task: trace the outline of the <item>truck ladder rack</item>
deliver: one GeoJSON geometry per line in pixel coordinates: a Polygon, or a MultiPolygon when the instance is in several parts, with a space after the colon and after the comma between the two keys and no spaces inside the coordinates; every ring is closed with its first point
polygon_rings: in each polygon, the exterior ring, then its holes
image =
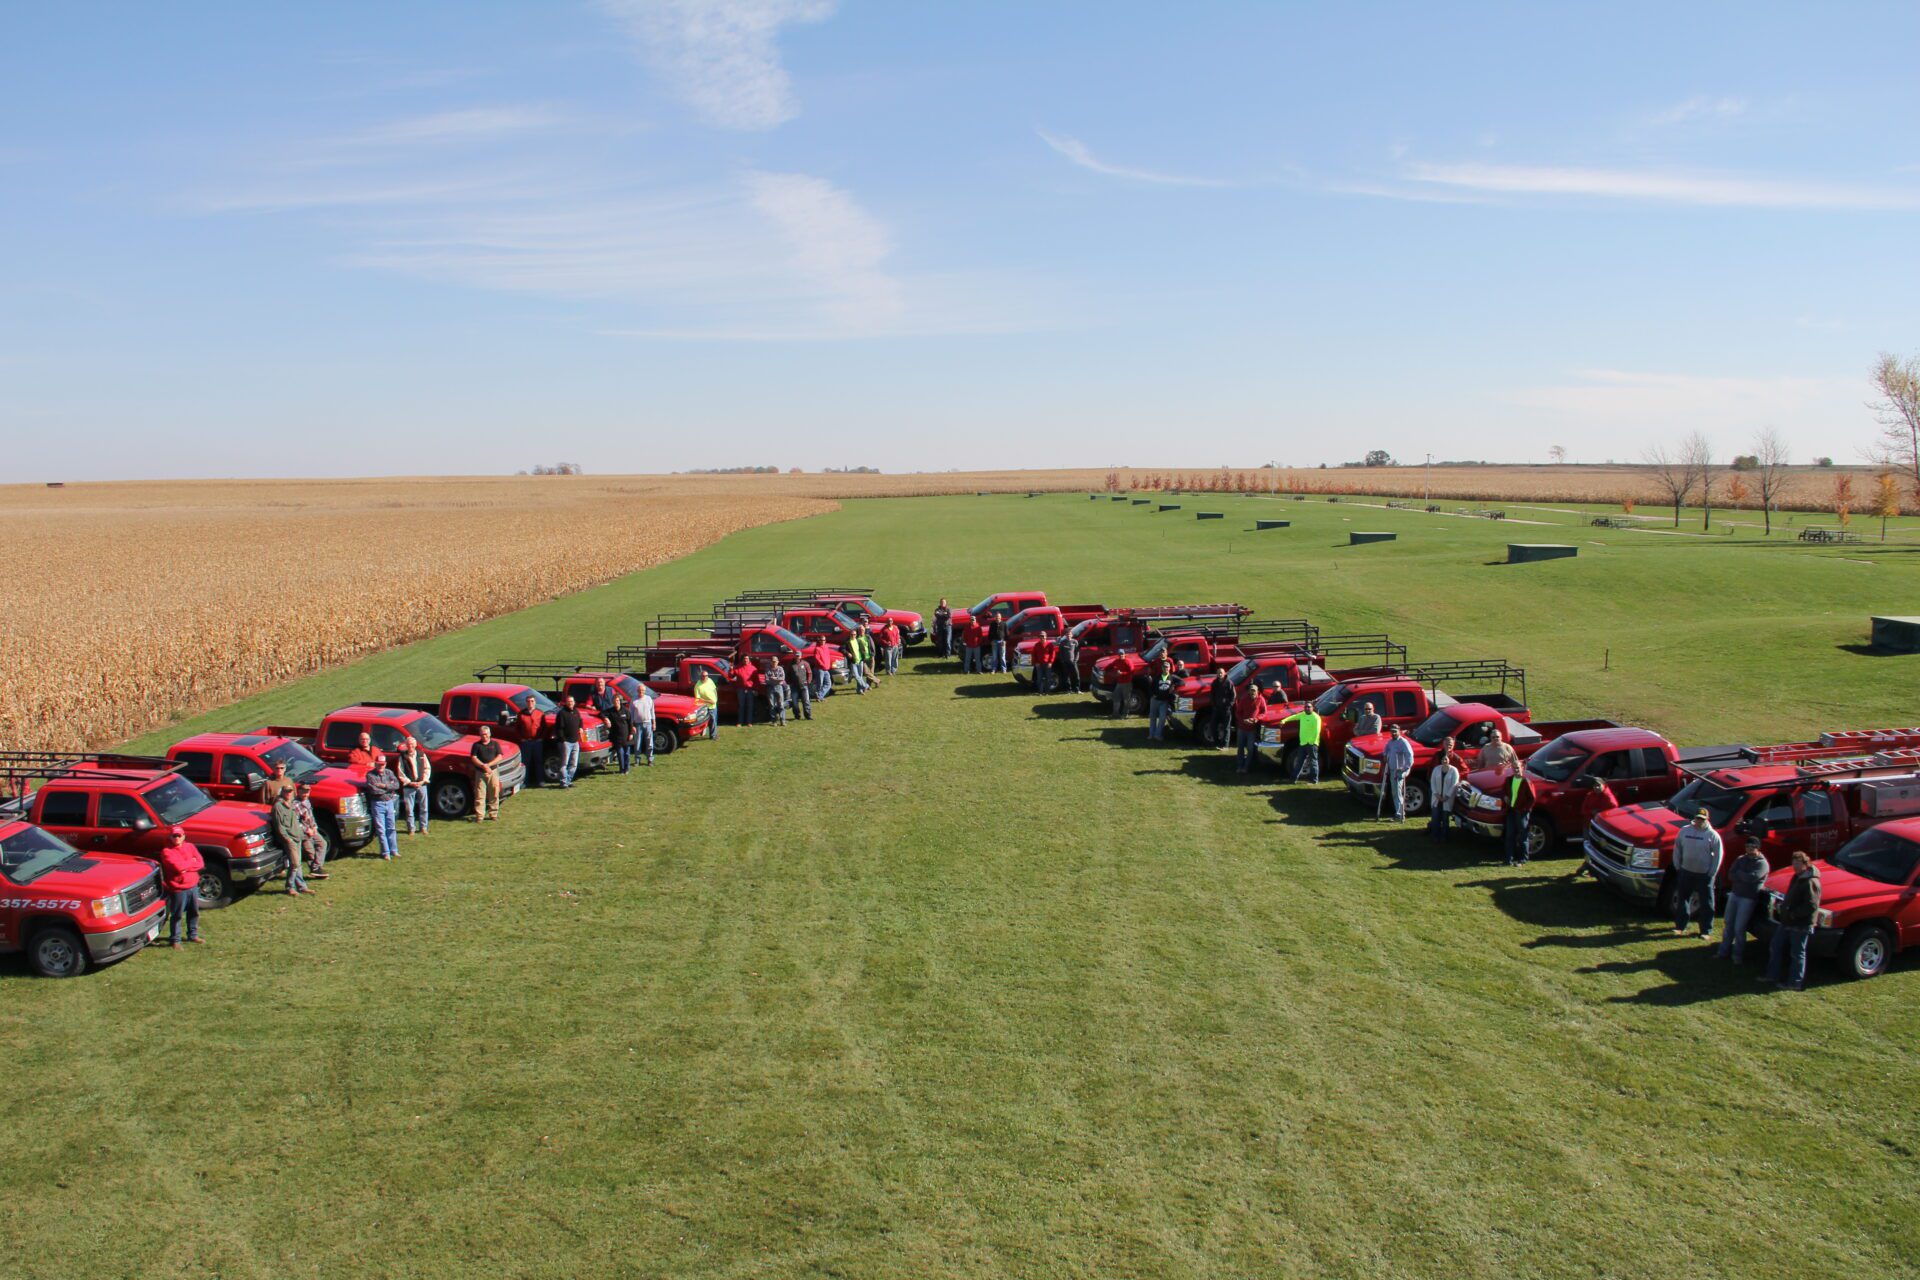
{"type": "Polygon", "coordinates": [[[588,663],[573,663],[557,660],[504,660],[474,672],[474,680],[486,682],[512,682],[518,677],[548,679],[558,684],[567,676],[598,669],[588,663]]]}
{"type": "Polygon", "coordinates": [[[1404,669],[1405,674],[1437,691],[1441,682],[1499,682],[1500,692],[1505,693],[1508,682],[1518,682],[1520,689],[1520,703],[1527,704],[1526,675],[1524,669],[1513,666],[1504,658],[1484,658],[1429,661],[1407,664],[1404,669]]]}
{"type": "Polygon", "coordinates": [[[50,781],[84,769],[92,776],[128,780],[145,779],[155,773],[178,773],[184,765],[169,758],[125,753],[93,751],[0,751],[0,783],[5,783],[13,795],[20,796],[34,783],[50,781]]]}

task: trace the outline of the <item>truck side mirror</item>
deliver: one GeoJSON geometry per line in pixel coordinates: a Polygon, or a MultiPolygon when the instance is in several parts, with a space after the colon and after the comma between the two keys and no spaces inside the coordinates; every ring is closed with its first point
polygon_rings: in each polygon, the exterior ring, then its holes
{"type": "Polygon", "coordinates": [[[256,773],[249,773],[245,775],[245,785],[247,789],[256,789],[264,782],[264,776],[256,773]]]}
{"type": "Polygon", "coordinates": [[[131,824],[131,829],[137,832],[146,832],[152,830],[154,826],[153,820],[145,816],[134,818],[131,824]]]}

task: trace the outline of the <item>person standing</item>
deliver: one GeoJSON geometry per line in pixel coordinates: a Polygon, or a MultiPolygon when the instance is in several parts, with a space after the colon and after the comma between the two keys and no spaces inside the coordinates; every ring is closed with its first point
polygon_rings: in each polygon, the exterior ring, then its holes
{"type": "Polygon", "coordinates": [[[872,685],[873,640],[863,618],[850,641],[849,667],[857,693],[863,695],[872,685]]]}
{"type": "Polygon", "coordinates": [[[1170,717],[1176,681],[1171,662],[1164,655],[1158,662],[1150,688],[1148,737],[1150,741],[1164,741],[1166,726],[1170,717]]]}
{"type": "Polygon", "coordinates": [[[940,658],[952,657],[952,614],[947,598],[942,596],[933,614],[933,640],[940,658]]]}
{"type": "Polygon", "coordinates": [[[584,721],[572,694],[562,698],[561,708],[553,715],[554,735],[562,753],[561,784],[563,789],[573,787],[579,767],[584,721]]]}
{"type": "Polygon", "coordinates": [[[1765,882],[1771,870],[1768,860],[1760,850],[1758,838],[1749,838],[1741,855],[1731,865],[1721,941],[1717,950],[1718,958],[1731,959],[1735,966],[1743,962],[1746,937],[1754,919],[1765,882]]]}
{"type": "Polygon", "coordinates": [[[294,793],[282,792],[272,805],[270,816],[276,838],[287,855],[287,895],[292,896],[313,892],[306,885],[303,872],[305,833],[298,810],[294,793]]]}
{"type": "Polygon", "coordinates": [[[1074,629],[1069,628],[1063,635],[1058,645],[1058,653],[1055,666],[1055,688],[1065,688],[1077,696],[1081,691],[1078,664],[1080,643],[1074,629]]]}
{"type": "MultiPolygon", "coordinates": [[[[1619,806],[1618,798],[1604,779],[1588,774],[1579,779],[1578,785],[1587,791],[1582,801],[1578,822],[1580,831],[1584,832],[1597,816],[1619,806]]],[[[1576,859],[1568,878],[1577,879],[1587,872],[1587,864],[1584,859],[1576,859]]]]}
{"type": "Polygon", "coordinates": [[[1007,652],[1007,642],[1008,634],[1005,616],[995,612],[989,625],[988,637],[991,645],[991,671],[996,674],[1004,674],[1008,671],[1007,652]]]}
{"type": "Polygon", "coordinates": [[[833,692],[832,681],[834,658],[826,645],[816,643],[805,651],[805,658],[812,665],[806,669],[815,676],[817,682],[812,692],[812,700],[819,701],[828,698],[833,692]]]}
{"type": "Polygon", "coordinates": [[[753,721],[757,708],[757,694],[761,679],[760,672],[749,655],[734,666],[732,680],[736,689],[736,723],[739,728],[748,727],[753,721]]]}
{"type": "Polygon", "coordinates": [[[1450,839],[1456,794],[1461,778],[1456,757],[1449,737],[1429,773],[1428,783],[1429,805],[1429,834],[1443,843],[1450,839]]]}
{"type": "Polygon", "coordinates": [[[789,697],[799,719],[811,720],[811,694],[808,672],[809,668],[804,655],[792,655],[783,671],[789,687],[789,697]]]}
{"type": "Polygon", "coordinates": [[[768,658],[762,669],[762,677],[768,700],[770,722],[778,727],[785,727],[787,719],[787,684],[784,670],[775,659],[768,658]]]}
{"type": "Polygon", "coordinates": [[[1807,853],[1797,850],[1792,853],[1793,874],[1784,895],[1769,950],[1769,961],[1763,981],[1778,984],[1795,991],[1804,991],[1808,948],[1822,899],[1822,885],[1818,871],[1807,853]]]}
{"type": "Polygon", "coordinates": [[[1260,731],[1258,718],[1267,708],[1267,690],[1250,678],[1244,682],[1240,696],[1236,699],[1234,729],[1236,744],[1236,771],[1243,774],[1249,773],[1256,759],[1260,731]]]}
{"type": "Polygon", "coordinates": [[[166,909],[170,946],[176,949],[182,946],[181,931],[182,920],[186,922],[187,942],[200,944],[198,882],[205,861],[198,849],[187,842],[185,828],[174,826],[169,830],[168,843],[159,857],[167,903],[166,909]]]}
{"type": "Polygon", "coordinates": [[[1383,752],[1384,779],[1383,788],[1376,805],[1376,818],[1380,815],[1385,804],[1390,798],[1394,812],[1394,821],[1401,822],[1405,817],[1405,784],[1414,763],[1412,746],[1397,724],[1390,728],[1383,752]]]}
{"type": "Polygon", "coordinates": [[[323,837],[311,802],[311,786],[303,781],[296,786],[295,802],[303,833],[303,843],[307,856],[308,880],[327,880],[330,874],[325,869],[328,842],[323,837]]]}
{"type": "Polygon", "coordinates": [[[707,710],[707,723],[706,736],[711,740],[717,739],[718,705],[718,690],[709,669],[702,667],[693,685],[693,694],[697,702],[707,710]]]}
{"type": "Polygon", "coordinates": [[[489,727],[483,724],[480,728],[479,739],[470,751],[474,770],[472,781],[474,811],[471,820],[477,823],[490,819],[498,820],[501,795],[497,763],[502,754],[502,746],[493,737],[489,727]]]}
{"type": "Polygon", "coordinates": [[[1503,822],[1503,843],[1506,866],[1525,866],[1528,861],[1526,832],[1536,797],[1530,780],[1522,770],[1517,769],[1506,778],[1503,789],[1506,806],[1503,822]]]}
{"type": "Polygon", "coordinates": [[[297,783],[288,774],[286,763],[282,761],[273,761],[269,774],[262,780],[256,791],[256,802],[270,807],[276,802],[281,794],[293,791],[297,783]]]}
{"type": "Polygon", "coordinates": [[[347,762],[349,767],[365,769],[370,768],[377,753],[371,743],[370,732],[363,731],[359,734],[357,745],[349,753],[347,762]]]}
{"type": "Polygon", "coordinates": [[[963,655],[963,674],[978,674],[982,669],[982,659],[983,631],[977,620],[970,616],[961,628],[963,655]]]}
{"type": "Polygon", "coordinates": [[[626,775],[630,773],[633,757],[634,725],[624,697],[618,690],[609,690],[608,707],[605,716],[619,774],[626,775]]]}
{"type": "Polygon", "coordinates": [[[1356,720],[1354,732],[1355,737],[1376,735],[1382,732],[1382,721],[1378,706],[1374,701],[1364,703],[1356,720]]]}
{"type": "Polygon", "coordinates": [[[1031,652],[1031,668],[1036,692],[1043,695],[1050,693],[1052,689],[1053,664],[1057,655],[1057,647],[1047,634],[1043,633],[1035,639],[1031,652]]]}
{"type": "Polygon", "coordinates": [[[1690,919],[1698,924],[1700,938],[1710,940],[1715,909],[1714,890],[1724,851],[1721,835],[1710,825],[1710,811],[1701,807],[1676,835],[1673,853],[1674,879],[1673,892],[1674,932],[1677,937],[1686,933],[1690,919]]]}
{"type": "Polygon", "coordinates": [[[652,767],[655,753],[656,709],[654,696],[649,688],[642,683],[630,708],[634,729],[634,750],[643,758],[645,766],[652,767]]]}
{"type": "Polygon", "coordinates": [[[887,618],[882,627],[882,641],[885,651],[885,668],[887,676],[897,675],[900,656],[901,638],[899,627],[893,619],[887,618]]]}
{"type": "MultiPolygon", "coordinates": [[[[371,767],[362,782],[370,801],[370,809],[381,858],[388,861],[397,856],[396,815],[400,785],[397,775],[390,769],[384,752],[375,751],[371,767]]],[[[491,740],[489,726],[481,725],[482,742],[491,740]]]]}
{"type": "Polygon", "coordinates": [[[408,834],[427,835],[429,822],[428,785],[433,777],[430,758],[413,737],[408,736],[396,770],[401,786],[402,808],[405,818],[408,834]]]}
{"type": "Polygon", "coordinates": [[[1300,711],[1281,720],[1282,727],[1291,724],[1297,727],[1297,739],[1292,780],[1298,782],[1305,780],[1317,783],[1320,778],[1320,762],[1323,719],[1312,702],[1302,703],[1300,711]]]}
{"type": "Polygon", "coordinates": [[[1518,770],[1520,763],[1516,752],[1505,740],[1499,727],[1495,726],[1492,730],[1488,741],[1480,750],[1475,761],[1475,769],[1480,770],[1498,770],[1504,782],[1507,775],[1518,770]]]}
{"type": "Polygon", "coordinates": [[[513,708],[503,716],[502,732],[506,733],[509,726],[504,721],[511,717],[513,736],[517,737],[526,773],[527,785],[545,786],[544,768],[545,740],[550,730],[547,715],[530,696],[523,707],[513,708]]]}
{"type": "Polygon", "coordinates": [[[1235,691],[1225,671],[1217,671],[1207,685],[1208,706],[1204,727],[1200,715],[1195,715],[1195,731],[1202,741],[1218,750],[1226,750],[1232,746],[1232,728],[1235,712],[1235,691]]]}

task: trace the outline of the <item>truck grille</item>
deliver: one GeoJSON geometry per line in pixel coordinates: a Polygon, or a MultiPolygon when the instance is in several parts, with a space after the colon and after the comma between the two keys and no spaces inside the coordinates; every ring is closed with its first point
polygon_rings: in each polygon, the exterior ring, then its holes
{"type": "Polygon", "coordinates": [[[1623,867],[1630,865],[1631,859],[1631,846],[1624,841],[1603,829],[1596,823],[1590,823],[1587,834],[1587,840],[1592,849],[1609,860],[1623,867]]]}
{"type": "Polygon", "coordinates": [[[1346,765],[1347,769],[1357,775],[1361,773],[1361,767],[1364,756],[1355,745],[1350,744],[1346,751],[1346,765]]]}
{"type": "Polygon", "coordinates": [[[595,726],[586,734],[587,741],[592,744],[605,744],[610,740],[610,734],[607,726],[603,723],[595,726]]]}
{"type": "Polygon", "coordinates": [[[150,874],[138,884],[124,892],[124,909],[127,915],[137,914],[161,897],[160,881],[157,875],[150,874]]]}

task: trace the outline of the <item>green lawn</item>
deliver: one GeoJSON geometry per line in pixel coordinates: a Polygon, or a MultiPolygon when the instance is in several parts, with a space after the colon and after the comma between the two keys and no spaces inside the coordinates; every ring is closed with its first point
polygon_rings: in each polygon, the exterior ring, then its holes
{"type": "MultiPolygon", "coordinates": [[[[1592,1277],[1914,1275],[1920,1254],[1920,963],[1877,980],[1772,996],[1556,863],[1506,871],[1483,845],[1430,846],[1418,832],[1366,822],[1342,792],[1236,780],[1225,755],[1146,747],[1142,731],[918,657],[873,697],[835,696],[811,725],[728,733],[633,776],[515,798],[499,828],[440,827],[393,864],[345,861],[317,899],[252,898],[207,919],[208,947],[150,954],[73,982],[0,974],[0,1032],[11,1086],[0,1097],[5,1274],[32,1276],[1271,1276],[1592,1277]]],[[[1648,722],[1683,741],[1774,740],[1840,727],[1915,723],[1920,660],[1861,652],[1869,612],[1920,613],[1920,551],[1596,530],[1574,515],[1542,528],[1325,503],[1190,497],[1172,514],[1064,495],[857,502],[830,516],[760,529],[611,586],[364,661],[191,722],[228,728],[311,716],[363,696],[425,697],[498,657],[586,656],[640,635],[644,618],[758,584],[859,579],[916,609],[1018,587],[1116,604],[1241,599],[1267,616],[1311,615],[1327,631],[1388,630],[1426,657],[1504,656],[1527,668],[1537,711],[1648,722]],[[1579,560],[1506,567],[1507,540],[1579,540],[1579,560]],[[1398,530],[1398,543],[1346,548],[1352,528],[1398,530]],[[1250,532],[1278,506],[1292,530],[1250,532]]]]}

